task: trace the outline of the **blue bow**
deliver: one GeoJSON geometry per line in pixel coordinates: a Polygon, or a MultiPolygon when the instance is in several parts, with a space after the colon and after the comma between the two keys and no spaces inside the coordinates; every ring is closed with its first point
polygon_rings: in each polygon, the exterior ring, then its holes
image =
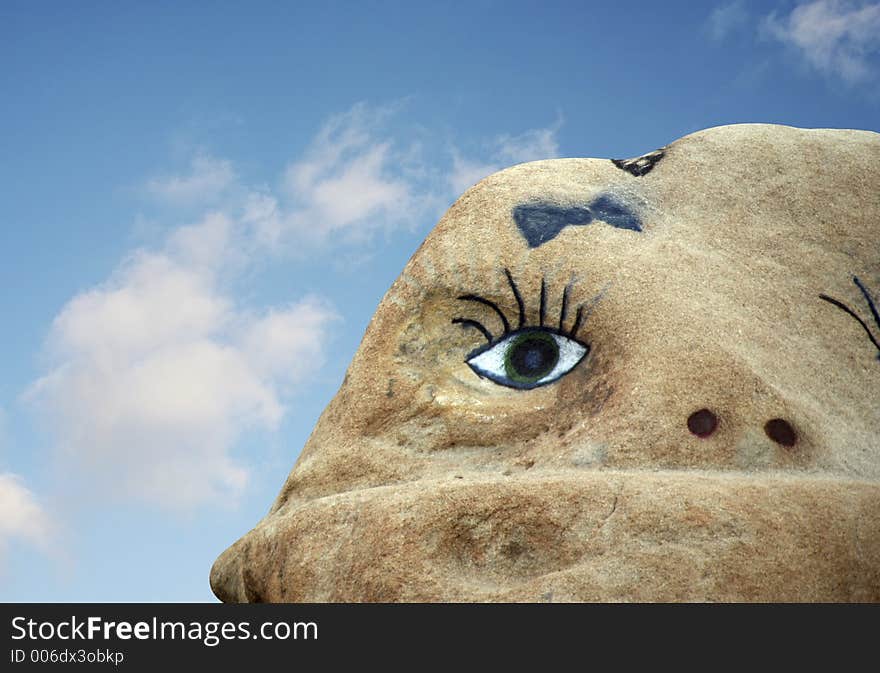
{"type": "Polygon", "coordinates": [[[631,209],[610,195],[604,193],[585,206],[565,207],[546,202],[532,202],[516,206],[513,211],[513,217],[517,226],[531,248],[536,248],[556,237],[567,226],[578,226],[590,224],[594,220],[602,221],[614,227],[642,232],[641,220],[631,209]]]}

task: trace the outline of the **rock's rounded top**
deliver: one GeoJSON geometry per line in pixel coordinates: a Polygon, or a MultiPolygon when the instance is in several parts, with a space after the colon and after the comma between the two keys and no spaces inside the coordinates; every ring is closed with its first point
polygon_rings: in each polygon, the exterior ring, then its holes
{"type": "Polygon", "coordinates": [[[381,301],[337,396],[326,409],[267,518],[218,560],[211,579],[218,596],[231,600],[535,600],[554,591],[568,600],[880,599],[880,559],[880,317],[875,303],[880,296],[880,133],[739,123],[700,131],[638,157],[617,159],[558,159],[519,164],[488,177],[464,193],[444,215],[381,301]],[[821,544],[819,530],[840,541],[839,560],[821,568],[808,562],[821,544]],[[660,574],[676,592],[638,593],[626,579],[660,574]],[[667,541],[688,550],[671,568],[661,561],[667,541]],[[385,559],[380,574],[364,570],[376,555],[364,545],[378,545],[385,559]],[[816,575],[811,581],[789,569],[794,564],[816,575]]]}

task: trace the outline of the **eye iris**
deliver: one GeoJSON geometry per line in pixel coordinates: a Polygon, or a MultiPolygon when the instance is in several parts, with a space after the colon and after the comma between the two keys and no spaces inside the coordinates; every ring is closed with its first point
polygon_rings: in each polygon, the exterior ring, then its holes
{"type": "Polygon", "coordinates": [[[508,377],[517,382],[535,382],[549,374],[555,367],[559,359],[559,347],[555,339],[551,335],[544,333],[531,333],[522,335],[514,341],[509,348],[505,357],[505,369],[508,377]]]}

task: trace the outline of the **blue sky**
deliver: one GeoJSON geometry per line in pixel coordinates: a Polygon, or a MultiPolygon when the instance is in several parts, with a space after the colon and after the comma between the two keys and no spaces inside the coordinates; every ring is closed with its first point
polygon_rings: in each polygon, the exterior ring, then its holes
{"type": "Polygon", "coordinates": [[[592,3],[588,2],[89,2],[5,2],[0,3],[0,344],[0,601],[213,601],[207,577],[213,558],[264,516],[320,413],[335,392],[379,299],[441,214],[465,188],[490,172],[523,161],[556,157],[631,157],[697,130],[728,123],[765,122],[797,126],[880,130],[880,1],[592,3]]]}

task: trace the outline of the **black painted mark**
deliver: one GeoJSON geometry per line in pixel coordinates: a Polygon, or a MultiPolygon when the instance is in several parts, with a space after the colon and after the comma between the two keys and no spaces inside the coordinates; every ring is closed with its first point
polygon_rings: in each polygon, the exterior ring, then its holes
{"type": "Polygon", "coordinates": [[[540,293],[539,320],[539,326],[543,327],[546,315],[546,290],[545,279],[542,277],[540,293]]]}
{"type": "Polygon", "coordinates": [[[564,328],[564,324],[567,316],[567,307],[572,283],[568,283],[565,287],[563,291],[559,322],[559,331],[562,332],[564,328]]]}
{"type": "Polygon", "coordinates": [[[525,311],[524,302],[517,286],[509,270],[505,267],[504,271],[517,303],[519,311],[519,317],[518,328],[522,328],[525,321],[525,311]]]}
{"type": "Polygon", "coordinates": [[[791,447],[795,445],[797,441],[797,433],[789,422],[780,418],[776,418],[768,421],[764,427],[765,433],[770,439],[779,444],[786,447],[791,447]]]}
{"type": "MultiPolygon", "coordinates": [[[[526,316],[525,303],[517,285],[508,269],[504,268],[504,272],[516,302],[519,316],[517,329],[512,331],[510,321],[501,308],[493,301],[475,294],[459,295],[458,300],[477,303],[488,307],[500,317],[503,327],[503,333],[497,338],[479,321],[460,317],[452,318],[452,323],[476,329],[492,344],[496,344],[509,335],[514,334],[525,329],[542,329],[575,339],[581,327],[592,311],[608,290],[610,283],[606,283],[597,295],[588,301],[578,305],[574,321],[569,331],[564,328],[568,317],[568,309],[574,278],[564,287],[557,330],[545,325],[546,317],[546,281],[542,276],[539,304],[539,325],[526,326],[526,316]]],[[[479,350],[489,349],[485,347],[479,350]]]]}
{"type": "MultiPolygon", "coordinates": [[[[489,307],[500,317],[503,327],[502,338],[512,332],[510,322],[506,315],[496,303],[484,297],[474,294],[458,295],[458,300],[475,302],[489,307]]],[[[519,314],[518,330],[522,328],[525,320],[525,311],[524,302],[517,286],[509,270],[505,268],[504,271],[518,306],[519,314]]],[[[489,330],[481,323],[475,320],[458,317],[452,320],[452,324],[460,324],[466,327],[474,328],[481,332],[491,345],[496,339],[489,330]]],[[[542,277],[541,300],[541,325],[543,325],[545,306],[545,285],[542,277]]]]}
{"type": "Polygon", "coordinates": [[[584,315],[584,311],[583,313],[584,306],[580,305],[577,310],[574,322],[570,332],[572,335],[576,335],[580,328],[584,315]]]}
{"type": "Polygon", "coordinates": [[[665,155],[665,148],[661,148],[641,156],[628,159],[613,159],[611,160],[616,167],[626,171],[637,177],[642,177],[651,171],[660,161],[665,155]]]}
{"type": "Polygon", "coordinates": [[[455,318],[450,321],[454,324],[460,324],[466,327],[471,327],[480,331],[490,344],[493,340],[493,336],[485,326],[475,320],[460,318],[455,318]]]}
{"type": "Polygon", "coordinates": [[[467,295],[463,295],[458,297],[459,300],[472,301],[483,304],[491,308],[499,315],[504,327],[504,333],[506,334],[510,332],[510,325],[506,316],[500,308],[492,301],[477,295],[469,294],[467,295]]]}
{"type": "Polygon", "coordinates": [[[517,285],[509,269],[503,268],[504,272],[516,302],[519,316],[517,329],[512,331],[510,320],[499,306],[494,301],[475,294],[458,295],[457,300],[477,303],[488,307],[500,317],[503,327],[503,333],[497,338],[481,323],[475,320],[459,317],[453,318],[451,323],[478,329],[488,341],[497,343],[507,336],[522,330],[542,328],[574,339],[586,319],[607,291],[611,283],[606,283],[597,295],[587,302],[578,305],[574,321],[570,330],[566,331],[565,326],[568,316],[568,309],[574,278],[564,287],[557,330],[546,326],[546,282],[542,276],[539,304],[539,325],[526,326],[526,316],[525,303],[517,285]]]}
{"type": "Polygon", "coordinates": [[[698,437],[705,438],[711,435],[715,431],[718,426],[718,418],[710,409],[703,408],[692,413],[687,420],[687,426],[690,432],[698,437]]]}
{"type": "Polygon", "coordinates": [[[632,230],[638,232],[642,231],[640,218],[627,206],[608,194],[603,194],[584,206],[566,207],[544,202],[536,202],[518,205],[513,209],[513,217],[517,226],[531,248],[536,248],[558,236],[565,227],[588,225],[596,219],[617,228],[632,230]]]}
{"type": "MultiPolygon", "coordinates": [[[[880,362],[880,343],[877,338],[873,335],[870,328],[866,322],[849,307],[842,302],[829,296],[824,294],[820,294],[819,298],[824,300],[844,311],[858,322],[862,327],[877,350],[877,358],[880,362]]],[[[858,288],[863,296],[868,306],[879,331],[880,329],[880,316],[876,305],[867,289],[857,276],[852,277],[854,283],[858,288]]]]}

